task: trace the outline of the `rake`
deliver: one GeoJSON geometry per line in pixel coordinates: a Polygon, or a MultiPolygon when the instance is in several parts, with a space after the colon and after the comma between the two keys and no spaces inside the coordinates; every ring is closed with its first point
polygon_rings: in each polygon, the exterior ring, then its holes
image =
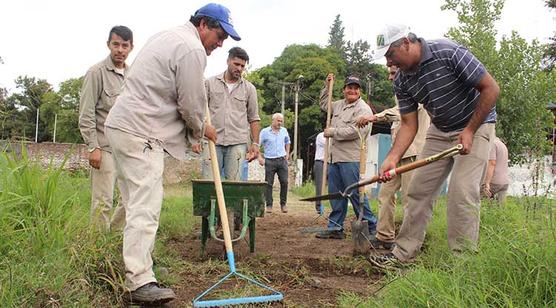
{"type": "MultiPolygon", "coordinates": [[[[194,299],[193,303],[194,307],[213,307],[231,305],[235,305],[270,302],[283,300],[283,294],[253,279],[241,274],[236,271],[235,262],[226,208],[221,180],[216,152],[216,148],[214,142],[209,139],[209,149],[215,187],[224,240],[230,272],[218,281],[218,282],[194,299]],[[235,276],[268,291],[273,293],[269,295],[244,297],[221,299],[214,299],[204,300],[203,298],[210,293],[227,280],[235,276]]],[[[207,104],[206,109],[206,115],[207,123],[211,126],[210,113],[207,104]]]]}

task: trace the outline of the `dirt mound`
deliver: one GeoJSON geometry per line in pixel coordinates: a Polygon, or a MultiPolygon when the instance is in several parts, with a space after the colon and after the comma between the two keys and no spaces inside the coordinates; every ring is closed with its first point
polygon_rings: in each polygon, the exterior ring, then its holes
{"type": "MultiPolygon", "coordinates": [[[[237,272],[253,278],[284,294],[284,302],[263,306],[280,307],[284,306],[299,307],[337,307],[337,296],[342,293],[351,293],[361,296],[369,296],[376,288],[376,283],[380,278],[380,274],[362,257],[352,257],[353,244],[349,234],[349,220],[345,223],[347,238],[343,240],[327,240],[315,238],[315,233],[305,233],[326,226],[326,220],[316,214],[312,203],[293,200],[288,203],[289,212],[284,214],[277,209],[272,213],[256,220],[255,253],[249,253],[248,239],[244,239],[234,243],[237,272]]],[[[179,299],[171,305],[177,307],[189,307],[193,299],[229,272],[228,262],[221,262],[226,259],[223,244],[215,240],[209,239],[204,256],[200,255],[200,227],[183,242],[174,242],[175,247],[191,267],[181,274],[181,280],[173,285],[179,299]]],[[[247,292],[261,293],[260,289],[253,290],[248,288],[246,282],[233,280],[219,287],[220,293],[215,297],[224,298],[233,290],[245,288],[247,292]]],[[[252,296],[263,295],[249,293],[244,296],[252,296]]]]}

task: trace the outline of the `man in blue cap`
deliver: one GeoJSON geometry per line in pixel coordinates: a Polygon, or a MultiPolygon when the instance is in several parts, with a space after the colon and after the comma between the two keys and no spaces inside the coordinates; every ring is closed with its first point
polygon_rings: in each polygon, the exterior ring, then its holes
{"type": "Polygon", "coordinates": [[[221,5],[212,3],[199,8],[186,24],[157,34],[151,37],[137,56],[128,74],[124,88],[107,118],[105,133],[113,150],[118,176],[128,194],[128,202],[125,207],[126,219],[123,242],[123,256],[126,274],[125,282],[131,301],[150,305],[168,302],[176,297],[173,290],[159,286],[153,271],[152,253],[158,227],[163,195],[162,177],[165,151],[177,159],[185,159],[186,143],[190,144],[193,152],[201,152],[200,140],[204,136],[216,142],[215,128],[204,123],[207,100],[204,83],[204,73],[207,57],[230,36],[235,40],[241,40],[232,24],[229,10],[221,5]]]}

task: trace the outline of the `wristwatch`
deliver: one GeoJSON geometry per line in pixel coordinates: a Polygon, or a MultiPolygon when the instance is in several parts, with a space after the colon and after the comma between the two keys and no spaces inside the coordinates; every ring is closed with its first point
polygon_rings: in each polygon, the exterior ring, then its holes
{"type": "Polygon", "coordinates": [[[91,147],[93,148],[88,148],[88,152],[91,153],[97,149],[101,149],[98,147],[91,147]]]}

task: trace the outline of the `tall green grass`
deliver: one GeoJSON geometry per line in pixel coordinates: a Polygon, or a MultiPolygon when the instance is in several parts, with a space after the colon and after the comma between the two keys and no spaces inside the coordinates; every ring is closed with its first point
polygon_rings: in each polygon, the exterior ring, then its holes
{"type": "MultiPolygon", "coordinates": [[[[123,303],[124,285],[124,268],[121,254],[122,242],[121,230],[104,234],[92,230],[89,226],[90,192],[90,181],[85,173],[70,173],[63,170],[63,166],[55,167],[52,163],[47,169],[30,160],[23,150],[22,157],[9,153],[0,152],[0,307],[30,307],[91,306],[98,307],[119,306],[123,303]]],[[[193,226],[191,199],[181,192],[164,198],[155,256],[155,273],[161,265],[172,269],[180,266],[179,255],[165,244],[183,239],[184,234],[188,234],[193,226]]],[[[162,277],[162,282],[169,284],[177,280],[175,274],[162,277]]]]}
{"type": "Polygon", "coordinates": [[[511,200],[506,207],[483,207],[482,214],[480,248],[479,253],[469,253],[455,256],[450,253],[446,241],[446,227],[445,208],[443,204],[437,205],[432,222],[428,230],[425,245],[414,266],[404,270],[388,272],[387,284],[376,296],[366,299],[360,299],[365,307],[550,307],[556,307],[556,235],[554,207],[550,200],[544,198],[544,204],[533,215],[526,209],[523,198],[511,200]]]}

